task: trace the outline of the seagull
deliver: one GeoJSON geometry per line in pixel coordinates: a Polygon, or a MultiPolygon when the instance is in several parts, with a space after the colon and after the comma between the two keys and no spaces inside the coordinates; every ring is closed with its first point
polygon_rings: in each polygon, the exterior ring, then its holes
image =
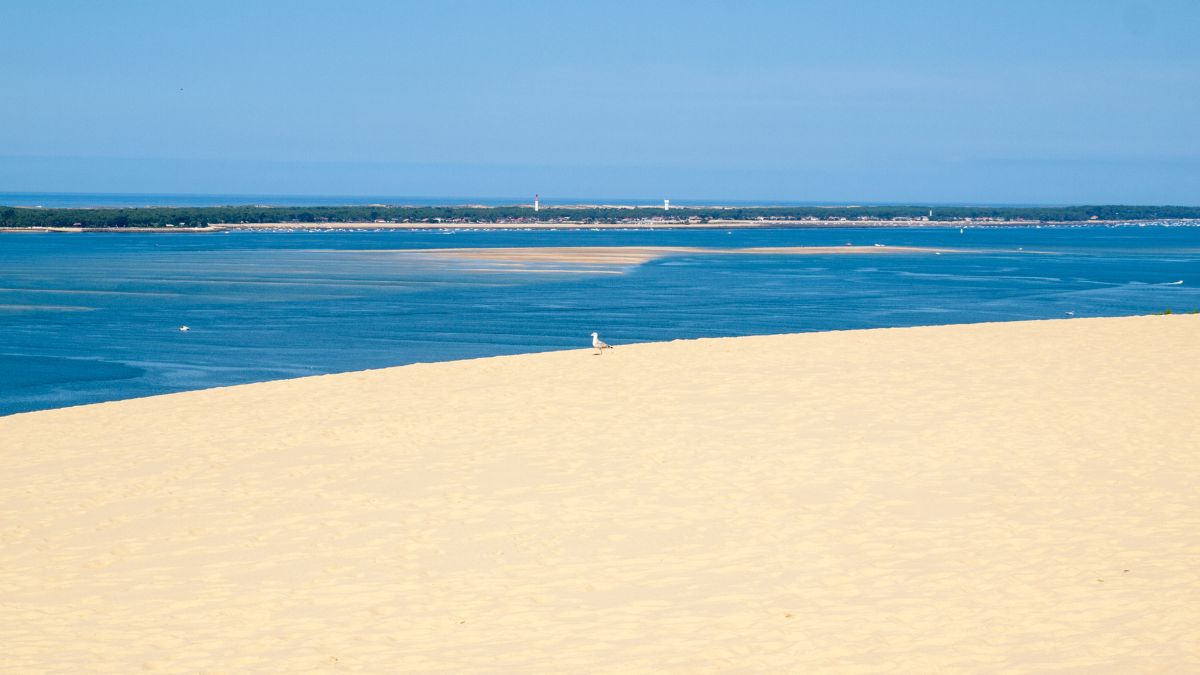
{"type": "Polygon", "coordinates": [[[186,325],[182,325],[177,329],[181,332],[186,332],[190,331],[190,327],[186,325]]]}
{"type": "Polygon", "coordinates": [[[598,338],[598,333],[592,331],[591,335],[593,348],[597,350],[596,355],[602,355],[604,349],[612,349],[612,347],[598,338]]]}

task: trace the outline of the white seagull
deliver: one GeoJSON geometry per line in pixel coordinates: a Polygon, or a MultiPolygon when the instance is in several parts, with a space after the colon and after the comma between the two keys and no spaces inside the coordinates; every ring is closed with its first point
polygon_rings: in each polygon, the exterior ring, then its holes
{"type": "Polygon", "coordinates": [[[597,350],[596,355],[602,355],[605,349],[612,349],[612,347],[598,338],[598,333],[592,331],[591,335],[593,348],[597,350]]]}
{"type": "Polygon", "coordinates": [[[186,332],[190,331],[190,327],[186,325],[182,325],[177,329],[181,332],[186,332]]]}

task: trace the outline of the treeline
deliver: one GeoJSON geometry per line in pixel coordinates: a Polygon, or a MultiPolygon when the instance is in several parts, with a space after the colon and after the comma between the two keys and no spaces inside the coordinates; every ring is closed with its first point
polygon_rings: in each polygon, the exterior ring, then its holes
{"type": "Polygon", "coordinates": [[[927,219],[935,223],[971,220],[1020,220],[1045,223],[1078,222],[1092,220],[1155,220],[1200,219],[1200,207],[1166,206],[1089,206],[1039,207],[909,206],[822,207],[808,206],[762,207],[674,207],[668,212],[658,207],[546,207],[537,212],[526,206],[480,207],[452,206],[332,206],[310,207],[245,206],[109,208],[79,209],[0,207],[0,227],[21,228],[48,227],[118,228],[133,227],[202,227],[213,225],[276,223],[357,223],[366,222],[435,224],[442,223],[533,223],[600,224],[652,222],[658,220],[704,223],[714,220],[769,221],[780,220],[854,221],[858,220],[927,219]]]}

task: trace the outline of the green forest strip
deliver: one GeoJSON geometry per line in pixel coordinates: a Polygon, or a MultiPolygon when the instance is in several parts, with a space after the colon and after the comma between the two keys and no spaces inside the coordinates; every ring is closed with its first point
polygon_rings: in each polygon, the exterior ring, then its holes
{"type": "Polygon", "coordinates": [[[546,207],[537,212],[527,206],[330,206],[310,207],[256,206],[101,208],[70,209],[52,208],[0,207],[0,228],[132,228],[234,226],[241,224],[290,223],[312,224],[323,223],[439,224],[444,223],[507,224],[651,224],[661,222],[706,224],[715,221],[763,221],[762,225],[821,224],[853,224],[857,221],[927,221],[932,225],[967,221],[1053,223],[1104,221],[1200,220],[1200,207],[1172,206],[1082,206],[1044,207],[912,206],[819,207],[815,206],[759,207],[674,207],[668,212],[659,207],[610,207],[598,206],[546,207]]]}

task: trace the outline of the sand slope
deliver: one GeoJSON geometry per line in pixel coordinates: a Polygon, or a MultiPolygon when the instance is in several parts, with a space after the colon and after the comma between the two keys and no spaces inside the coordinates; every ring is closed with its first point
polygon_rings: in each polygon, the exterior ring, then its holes
{"type": "Polygon", "coordinates": [[[262,384],[0,418],[0,671],[13,672],[860,672],[1200,672],[1200,317],[1170,316],[846,332],[626,346],[598,358],[581,351],[427,365],[262,384]]]}

